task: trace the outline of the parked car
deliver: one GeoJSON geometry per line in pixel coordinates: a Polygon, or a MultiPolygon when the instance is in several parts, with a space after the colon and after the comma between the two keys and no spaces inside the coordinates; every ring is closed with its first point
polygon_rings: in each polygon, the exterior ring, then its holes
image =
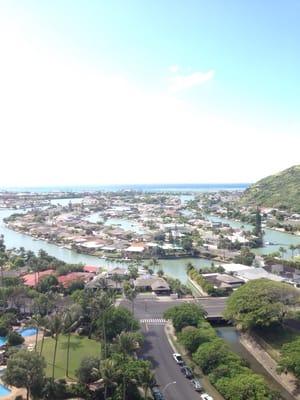
{"type": "Polygon", "coordinates": [[[199,380],[194,378],[194,379],[191,380],[191,383],[193,387],[196,391],[202,391],[203,388],[199,380]]]}
{"type": "Polygon", "coordinates": [[[182,365],[184,364],[181,354],[177,353],[173,353],[173,357],[177,364],[182,365]]]}
{"type": "Polygon", "coordinates": [[[212,397],[206,393],[203,394],[199,397],[203,400],[214,400],[213,397],[212,397]]]}
{"type": "Polygon", "coordinates": [[[181,367],[181,372],[184,374],[186,378],[191,379],[194,377],[192,371],[189,367],[185,366],[181,367]]]}
{"type": "Polygon", "coordinates": [[[152,393],[154,400],[165,400],[164,396],[163,395],[159,389],[158,387],[153,387],[152,389],[152,393]]]}

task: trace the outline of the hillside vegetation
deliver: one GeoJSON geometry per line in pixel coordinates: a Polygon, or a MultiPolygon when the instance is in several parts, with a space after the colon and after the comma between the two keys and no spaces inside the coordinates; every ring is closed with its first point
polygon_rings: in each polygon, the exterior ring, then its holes
{"type": "Polygon", "coordinates": [[[245,190],[241,200],[243,204],[250,204],[262,206],[281,208],[296,212],[300,212],[300,165],[296,165],[281,172],[262,179],[245,190]]]}

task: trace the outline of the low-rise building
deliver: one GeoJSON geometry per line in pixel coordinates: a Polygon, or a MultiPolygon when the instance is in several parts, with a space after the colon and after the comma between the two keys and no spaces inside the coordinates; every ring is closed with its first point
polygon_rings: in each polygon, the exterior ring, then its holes
{"type": "Polygon", "coordinates": [[[158,295],[167,295],[171,293],[171,290],[169,285],[166,281],[165,279],[157,277],[157,276],[146,275],[144,276],[138,277],[134,282],[134,287],[138,289],[144,291],[151,291],[157,294],[158,295]]]}
{"type": "Polygon", "coordinates": [[[203,278],[214,286],[214,288],[219,289],[226,289],[230,290],[235,289],[239,287],[245,283],[246,282],[242,279],[238,277],[226,274],[213,273],[210,273],[206,274],[202,274],[203,278]]]}

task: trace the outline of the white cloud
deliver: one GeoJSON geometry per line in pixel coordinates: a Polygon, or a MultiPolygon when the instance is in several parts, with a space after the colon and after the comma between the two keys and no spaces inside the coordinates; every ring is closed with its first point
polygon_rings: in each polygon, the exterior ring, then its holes
{"type": "Polygon", "coordinates": [[[191,74],[187,75],[179,75],[173,76],[169,78],[169,90],[172,92],[178,92],[183,90],[192,88],[198,86],[199,86],[213,79],[215,74],[214,70],[210,70],[206,72],[195,72],[191,74]]]}
{"type": "Polygon", "coordinates": [[[168,68],[169,72],[174,73],[180,72],[179,71],[180,67],[177,65],[172,65],[168,68]]]}
{"type": "MultiPolygon", "coordinates": [[[[1,13],[0,20],[0,115],[1,146],[0,151],[0,186],[7,186],[74,184],[92,184],[119,183],[248,181],[263,176],[267,167],[277,170],[299,161],[297,135],[282,142],[282,134],[257,126],[253,127],[248,121],[238,121],[236,117],[231,118],[213,110],[209,112],[196,108],[195,112],[190,104],[162,91],[150,92],[142,89],[122,75],[104,73],[93,65],[83,63],[81,59],[51,47],[48,41],[44,40],[40,32],[30,33],[28,23],[12,20],[1,13]]],[[[175,77],[174,86],[177,90],[205,82],[213,77],[213,70],[206,73],[198,73],[183,77],[175,77]]]]}

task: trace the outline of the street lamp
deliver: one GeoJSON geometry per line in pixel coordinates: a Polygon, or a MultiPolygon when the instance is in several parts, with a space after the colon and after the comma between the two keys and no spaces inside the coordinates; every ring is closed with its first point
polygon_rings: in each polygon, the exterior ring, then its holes
{"type": "Polygon", "coordinates": [[[163,388],[162,393],[163,395],[164,393],[169,386],[173,384],[176,384],[176,381],[172,381],[174,382],[170,382],[163,388]]]}

